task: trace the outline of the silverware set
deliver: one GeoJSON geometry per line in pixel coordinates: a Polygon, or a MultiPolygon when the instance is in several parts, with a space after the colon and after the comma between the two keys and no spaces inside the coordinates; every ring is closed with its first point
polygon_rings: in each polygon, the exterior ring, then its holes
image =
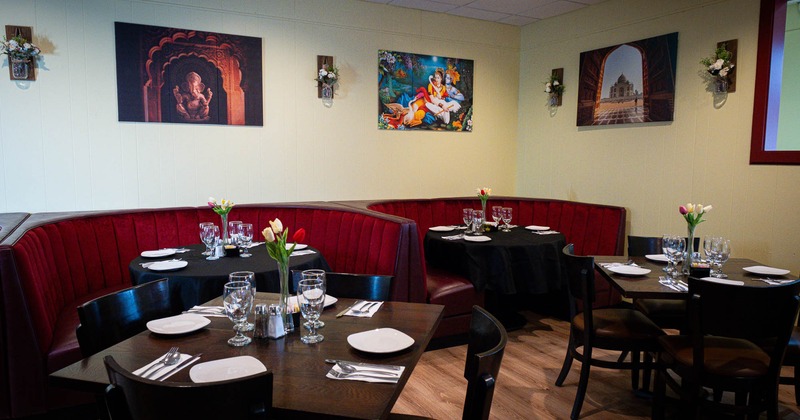
{"type": "Polygon", "coordinates": [[[193,363],[198,360],[202,355],[202,353],[192,356],[182,362],[181,363],[182,355],[178,350],[178,347],[172,347],[162,358],[142,372],[139,376],[146,379],[163,381],[169,374],[157,379],[156,380],[156,375],[168,367],[175,366],[171,372],[176,372],[193,363]]]}
{"type": "Polygon", "coordinates": [[[155,261],[143,263],[140,263],[140,264],[143,268],[147,268],[156,263],[169,262],[173,262],[184,261],[181,259],[170,259],[172,260],[155,261]]]}
{"type": "Polygon", "coordinates": [[[337,379],[361,378],[372,379],[377,379],[383,381],[397,382],[401,376],[404,369],[400,366],[371,364],[326,359],[326,362],[335,362],[335,366],[329,371],[329,375],[337,379]]]}

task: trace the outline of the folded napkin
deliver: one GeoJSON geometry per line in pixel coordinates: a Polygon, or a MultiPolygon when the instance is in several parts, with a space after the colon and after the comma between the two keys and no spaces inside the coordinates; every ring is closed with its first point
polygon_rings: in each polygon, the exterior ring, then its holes
{"type": "Polygon", "coordinates": [[[669,281],[666,277],[662,276],[660,277],[659,278],[659,283],[679,292],[684,292],[688,291],[688,287],[684,284],[680,283],[673,283],[669,281]]]}
{"type": "MultiPolygon", "coordinates": [[[[180,358],[179,362],[173,365],[162,368],[155,375],[147,377],[147,379],[163,381],[164,380],[191,364],[192,363],[183,363],[185,362],[194,356],[187,354],[180,354],[180,358]]],[[[161,363],[166,355],[166,353],[152,362],[132,372],[133,374],[138,376],[145,372],[147,372],[149,368],[157,364],[159,365],[159,368],[154,368],[154,370],[159,369],[162,365],[161,363]]]]}
{"type": "Polygon", "coordinates": [[[176,251],[174,252],[179,253],[183,253],[191,251],[190,249],[186,248],[179,248],[174,250],[176,251]]]}
{"type": "Polygon", "coordinates": [[[701,280],[718,283],[724,284],[741,286],[744,285],[744,281],[734,280],[730,280],[713,277],[702,277],[701,280]]]}
{"type": "Polygon", "coordinates": [[[794,279],[777,279],[765,278],[761,278],[757,280],[759,280],[764,282],[770,285],[783,285],[781,284],[797,281],[794,279]]]}
{"type": "Polygon", "coordinates": [[[404,372],[405,366],[387,366],[387,368],[382,368],[376,365],[370,365],[369,367],[352,364],[347,364],[357,371],[343,376],[336,376],[334,372],[344,375],[344,371],[336,363],[326,375],[329,378],[339,380],[351,380],[378,383],[397,383],[404,372]],[[396,374],[396,376],[384,375],[378,372],[385,372],[391,374],[396,374]],[[400,368],[394,369],[391,368],[400,368]]]}
{"type": "Polygon", "coordinates": [[[539,235],[546,235],[555,234],[559,234],[560,232],[552,230],[547,230],[545,231],[532,231],[532,233],[539,235]]]}
{"type": "Polygon", "coordinates": [[[466,230],[467,228],[467,226],[454,226],[454,229],[461,230],[466,230]]]}
{"type": "Polygon", "coordinates": [[[227,317],[225,310],[223,306],[195,306],[182,313],[191,313],[200,315],[208,317],[227,317]]]}
{"type": "Polygon", "coordinates": [[[630,262],[632,263],[621,263],[616,262],[612,263],[601,263],[602,266],[606,268],[610,267],[621,266],[630,266],[639,267],[636,263],[630,262]]]}
{"type": "Polygon", "coordinates": [[[292,252],[291,255],[292,256],[298,256],[314,254],[317,253],[314,251],[309,249],[306,249],[302,250],[297,250],[292,252]]]}
{"type": "Polygon", "coordinates": [[[175,262],[182,261],[182,259],[172,259],[170,260],[154,261],[142,263],[139,264],[144,268],[147,268],[154,264],[168,262],[175,262]]]}
{"type": "Polygon", "coordinates": [[[457,235],[443,236],[442,239],[447,240],[456,240],[461,239],[463,238],[463,234],[459,234],[457,235]]]}
{"type": "Polygon", "coordinates": [[[347,313],[345,313],[346,316],[361,317],[372,317],[379,309],[382,306],[383,302],[379,301],[366,301],[360,304],[355,307],[349,309],[347,313]],[[357,310],[361,310],[367,306],[370,305],[367,312],[354,312],[357,310]]]}
{"type": "Polygon", "coordinates": [[[246,248],[253,248],[264,244],[264,242],[253,242],[246,248]]]}

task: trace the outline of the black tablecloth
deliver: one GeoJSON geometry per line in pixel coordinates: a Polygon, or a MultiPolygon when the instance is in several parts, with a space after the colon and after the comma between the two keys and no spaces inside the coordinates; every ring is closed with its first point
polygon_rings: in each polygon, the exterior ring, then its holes
{"type": "MultiPolygon", "coordinates": [[[[249,249],[253,256],[249,258],[225,257],[212,261],[207,260],[201,253],[206,247],[198,244],[185,247],[191,251],[162,258],[146,258],[138,257],[130,263],[129,268],[133,284],[136,285],[162,278],[169,278],[171,293],[174,299],[173,304],[184,309],[206,302],[221,295],[229,274],[235,271],[251,271],[255,273],[258,292],[279,293],[280,289],[277,263],[269,256],[265,244],[249,249]],[[142,267],[140,263],[172,259],[179,258],[188,262],[187,267],[174,271],[153,271],[142,267]]],[[[316,252],[310,255],[294,256],[290,258],[290,269],[299,270],[317,268],[329,271],[330,267],[322,255],[315,249],[308,247],[316,252]]]]}
{"type": "Polygon", "coordinates": [[[462,239],[454,240],[445,240],[441,237],[455,235],[464,231],[440,232],[429,231],[426,235],[424,243],[426,260],[429,266],[441,268],[466,276],[480,292],[485,289],[501,294],[531,293],[540,294],[563,289],[564,283],[560,256],[565,243],[565,237],[561,234],[539,235],[518,226],[509,232],[492,232],[483,234],[493,239],[488,242],[468,242],[462,239]]]}

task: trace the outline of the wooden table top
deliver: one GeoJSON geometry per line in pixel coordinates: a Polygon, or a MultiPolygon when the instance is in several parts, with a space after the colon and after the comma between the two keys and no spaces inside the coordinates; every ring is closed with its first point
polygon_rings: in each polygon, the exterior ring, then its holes
{"type": "MultiPolygon", "coordinates": [[[[342,317],[337,319],[335,315],[353,303],[354,299],[340,298],[336,304],[326,309],[320,319],[326,324],[318,331],[326,337],[320,344],[308,345],[301,342],[298,330],[278,340],[256,339],[248,346],[236,348],[227,345],[227,340],[234,335],[231,321],[221,317],[210,317],[211,324],[197,332],[175,336],[159,335],[146,331],[50,375],[51,385],[98,393],[102,393],[109,383],[103,360],[106,355],[112,355],[122,367],[132,371],[145,365],[165,353],[171,346],[179,346],[182,353],[193,354],[204,353],[198,363],[248,354],[258,359],[274,374],[273,408],[276,415],[290,415],[294,418],[305,417],[317,417],[321,414],[352,418],[386,418],[442,318],[443,306],[437,305],[402,302],[385,302],[373,318],[342,317]],[[325,358],[406,366],[405,371],[397,384],[373,383],[348,380],[334,380],[325,377],[332,365],[324,363],[325,358]],[[410,348],[392,354],[370,354],[353,349],[347,342],[348,335],[381,327],[390,327],[403,332],[413,338],[415,342],[410,348]]],[[[166,380],[170,382],[190,382],[189,366],[166,380]]],[[[278,295],[258,292],[256,303],[277,303],[278,295]]],[[[207,302],[207,305],[222,305],[222,297],[207,302]]]]}
{"type": "MultiPolygon", "coordinates": [[[[661,270],[667,265],[664,263],[651,261],[643,257],[607,256],[595,256],[595,265],[597,269],[609,283],[616,287],[624,297],[631,298],[684,299],[688,299],[688,294],[684,292],[679,292],[659,283],[659,277],[666,274],[661,270]],[[651,270],[646,276],[623,276],[610,271],[601,264],[617,262],[622,264],[630,259],[638,265],[651,270]]],[[[766,276],[748,273],[742,269],[745,267],[756,266],[761,264],[753,260],[741,258],[731,258],[723,265],[723,272],[728,275],[728,280],[741,280],[748,286],[768,286],[767,283],[757,280],[766,276]]],[[[790,275],[784,276],[768,276],[777,279],[797,278],[790,275]]]]}

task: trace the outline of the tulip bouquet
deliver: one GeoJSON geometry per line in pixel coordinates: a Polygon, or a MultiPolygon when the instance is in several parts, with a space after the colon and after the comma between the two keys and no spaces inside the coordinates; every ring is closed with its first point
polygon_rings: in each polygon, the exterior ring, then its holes
{"type": "Polygon", "coordinates": [[[485,210],[486,204],[487,200],[488,202],[489,197],[491,194],[491,188],[485,187],[481,188],[477,188],[476,191],[478,198],[481,200],[482,206],[485,210]]]}
{"type": "Polygon", "coordinates": [[[278,263],[280,279],[280,306],[284,321],[283,323],[287,333],[294,330],[294,325],[291,313],[288,306],[289,289],[288,285],[289,273],[289,259],[298,242],[302,242],[305,238],[306,233],[303,228],[297,229],[292,236],[293,243],[287,248],[288,228],[284,228],[280,219],[276,219],[269,221],[270,226],[264,229],[262,233],[265,239],[268,252],[270,256],[278,263]]]}
{"type": "Polygon", "coordinates": [[[216,213],[221,216],[226,215],[230,212],[232,208],[235,204],[231,201],[223,199],[221,203],[217,203],[216,199],[213,197],[209,197],[208,202],[209,207],[216,213]]]}
{"type": "Polygon", "coordinates": [[[704,221],[703,216],[713,208],[711,205],[705,206],[698,204],[694,205],[691,203],[687,203],[687,206],[679,206],[679,212],[684,218],[692,229],[704,221]]]}

